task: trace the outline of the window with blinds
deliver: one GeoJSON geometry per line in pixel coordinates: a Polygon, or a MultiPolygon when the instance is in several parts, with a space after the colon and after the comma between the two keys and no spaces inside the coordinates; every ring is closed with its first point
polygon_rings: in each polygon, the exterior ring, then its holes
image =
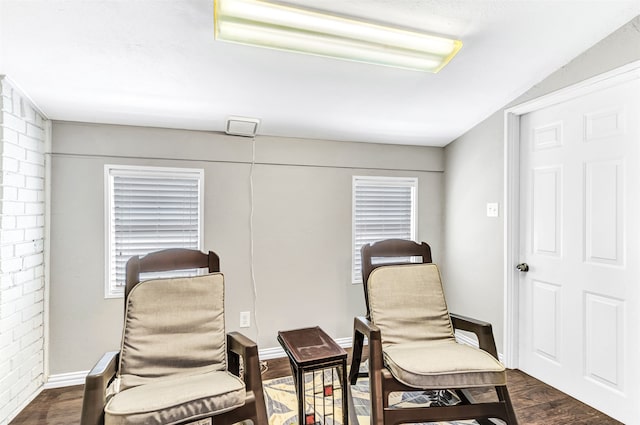
{"type": "Polygon", "coordinates": [[[136,167],[105,165],[106,192],[107,256],[106,298],[123,296],[125,280],[125,264],[132,255],[142,256],[154,251],[170,248],[179,248],[200,249],[202,229],[202,202],[203,170],[148,167],[136,167]]]}
{"type": "Polygon", "coordinates": [[[417,178],[377,177],[367,177],[353,176],[353,204],[352,283],[362,283],[360,248],[365,244],[392,238],[416,240],[417,231],[416,221],[417,199],[417,178]]]}

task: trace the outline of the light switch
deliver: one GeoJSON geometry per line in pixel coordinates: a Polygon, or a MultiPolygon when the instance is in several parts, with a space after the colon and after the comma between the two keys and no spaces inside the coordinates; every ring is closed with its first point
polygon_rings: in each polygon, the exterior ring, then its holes
{"type": "Polygon", "coordinates": [[[487,217],[498,217],[499,215],[499,204],[497,203],[487,203],[487,217]]]}

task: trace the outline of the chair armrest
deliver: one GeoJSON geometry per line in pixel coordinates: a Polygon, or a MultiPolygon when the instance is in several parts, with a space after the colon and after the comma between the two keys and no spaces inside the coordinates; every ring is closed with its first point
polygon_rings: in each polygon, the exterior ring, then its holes
{"type": "Polygon", "coordinates": [[[379,328],[375,325],[368,319],[363,316],[358,316],[354,318],[354,332],[357,332],[367,337],[368,340],[374,339],[381,340],[381,336],[379,328]]]}
{"type": "Polygon", "coordinates": [[[238,332],[231,332],[227,334],[227,347],[229,362],[229,371],[239,377],[239,358],[242,358],[244,374],[244,378],[246,389],[250,391],[261,391],[262,387],[262,383],[257,344],[253,341],[242,334],[238,332]]]}
{"type": "Polygon", "coordinates": [[[381,340],[381,334],[379,328],[368,319],[360,316],[354,318],[354,333],[359,333],[367,337],[368,341],[369,363],[370,378],[379,374],[383,367],[383,360],[381,340]]]}
{"type": "Polygon", "coordinates": [[[102,425],[104,417],[104,409],[106,402],[106,389],[115,376],[117,370],[119,355],[119,351],[106,352],[91,370],[86,377],[85,382],[81,419],[81,425],[102,425]]]}
{"type": "Polygon", "coordinates": [[[497,359],[498,359],[498,355],[492,330],[492,326],[490,323],[452,313],[450,315],[454,328],[474,333],[477,336],[479,344],[479,348],[487,352],[497,359]]]}
{"type": "Polygon", "coordinates": [[[360,372],[360,367],[362,360],[362,354],[364,343],[364,337],[369,336],[374,329],[377,329],[370,321],[363,317],[354,317],[354,329],[351,358],[351,365],[349,371],[349,382],[353,385],[357,384],[357,378],[368,376],[368,372],[360,372]]]}

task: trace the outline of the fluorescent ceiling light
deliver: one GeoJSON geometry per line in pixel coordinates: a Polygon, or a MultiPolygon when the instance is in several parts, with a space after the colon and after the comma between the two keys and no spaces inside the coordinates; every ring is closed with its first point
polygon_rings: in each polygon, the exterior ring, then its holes
{"type": "Polygon", "coordinates": [[[214,0],[215,39],[250,45],[317,55],[394,67],[431,72],[438,72],[452,59],[462,46],[461,41],[431,35],[399,28],[388,27],[380,25],[259,0],[214,0]]]}

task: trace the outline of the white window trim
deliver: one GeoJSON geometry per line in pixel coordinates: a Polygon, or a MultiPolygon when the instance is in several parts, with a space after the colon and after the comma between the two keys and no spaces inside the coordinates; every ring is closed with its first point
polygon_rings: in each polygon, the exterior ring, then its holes
{"type": "Polygon", "coordinates": [[[204,170],[195,168],[159,167],[104,164],[104,217],[105,247],[104,292],[105,299],[116,298],[122,298],[124,295],[124,288],[117,289],[111,287],[110,277],[111,269],[111,253],[114,242],[113,237],[114,235],[110,228],[112,204],[113,200],[111,195],[113,182],[113,176],[119,175],[134,176],[145,176],[154,175],[166,177],[175,176],[184,177],[188,176],[198,179],[198,212],[199,216],[198,229],[198,249],[201,250],[204,245],[204,170]]]}
{"type": "Polygon", "coordinates": [[[352,284],[362,284],[362,278],[361,273],[355,271],[356,255],[355,247],[356,243],[356,186],[359,184],[369,184],[393,186],[402,186],[411,187],[411,240],[416,240],[418,232],[417,223],[417,213],[418,201],[417,197],[418,191],[418,177],[398,177],[376,176],[353,176],[352,181],[352,242],[351,247],[352,257],[351,266],[352,284]]]}

